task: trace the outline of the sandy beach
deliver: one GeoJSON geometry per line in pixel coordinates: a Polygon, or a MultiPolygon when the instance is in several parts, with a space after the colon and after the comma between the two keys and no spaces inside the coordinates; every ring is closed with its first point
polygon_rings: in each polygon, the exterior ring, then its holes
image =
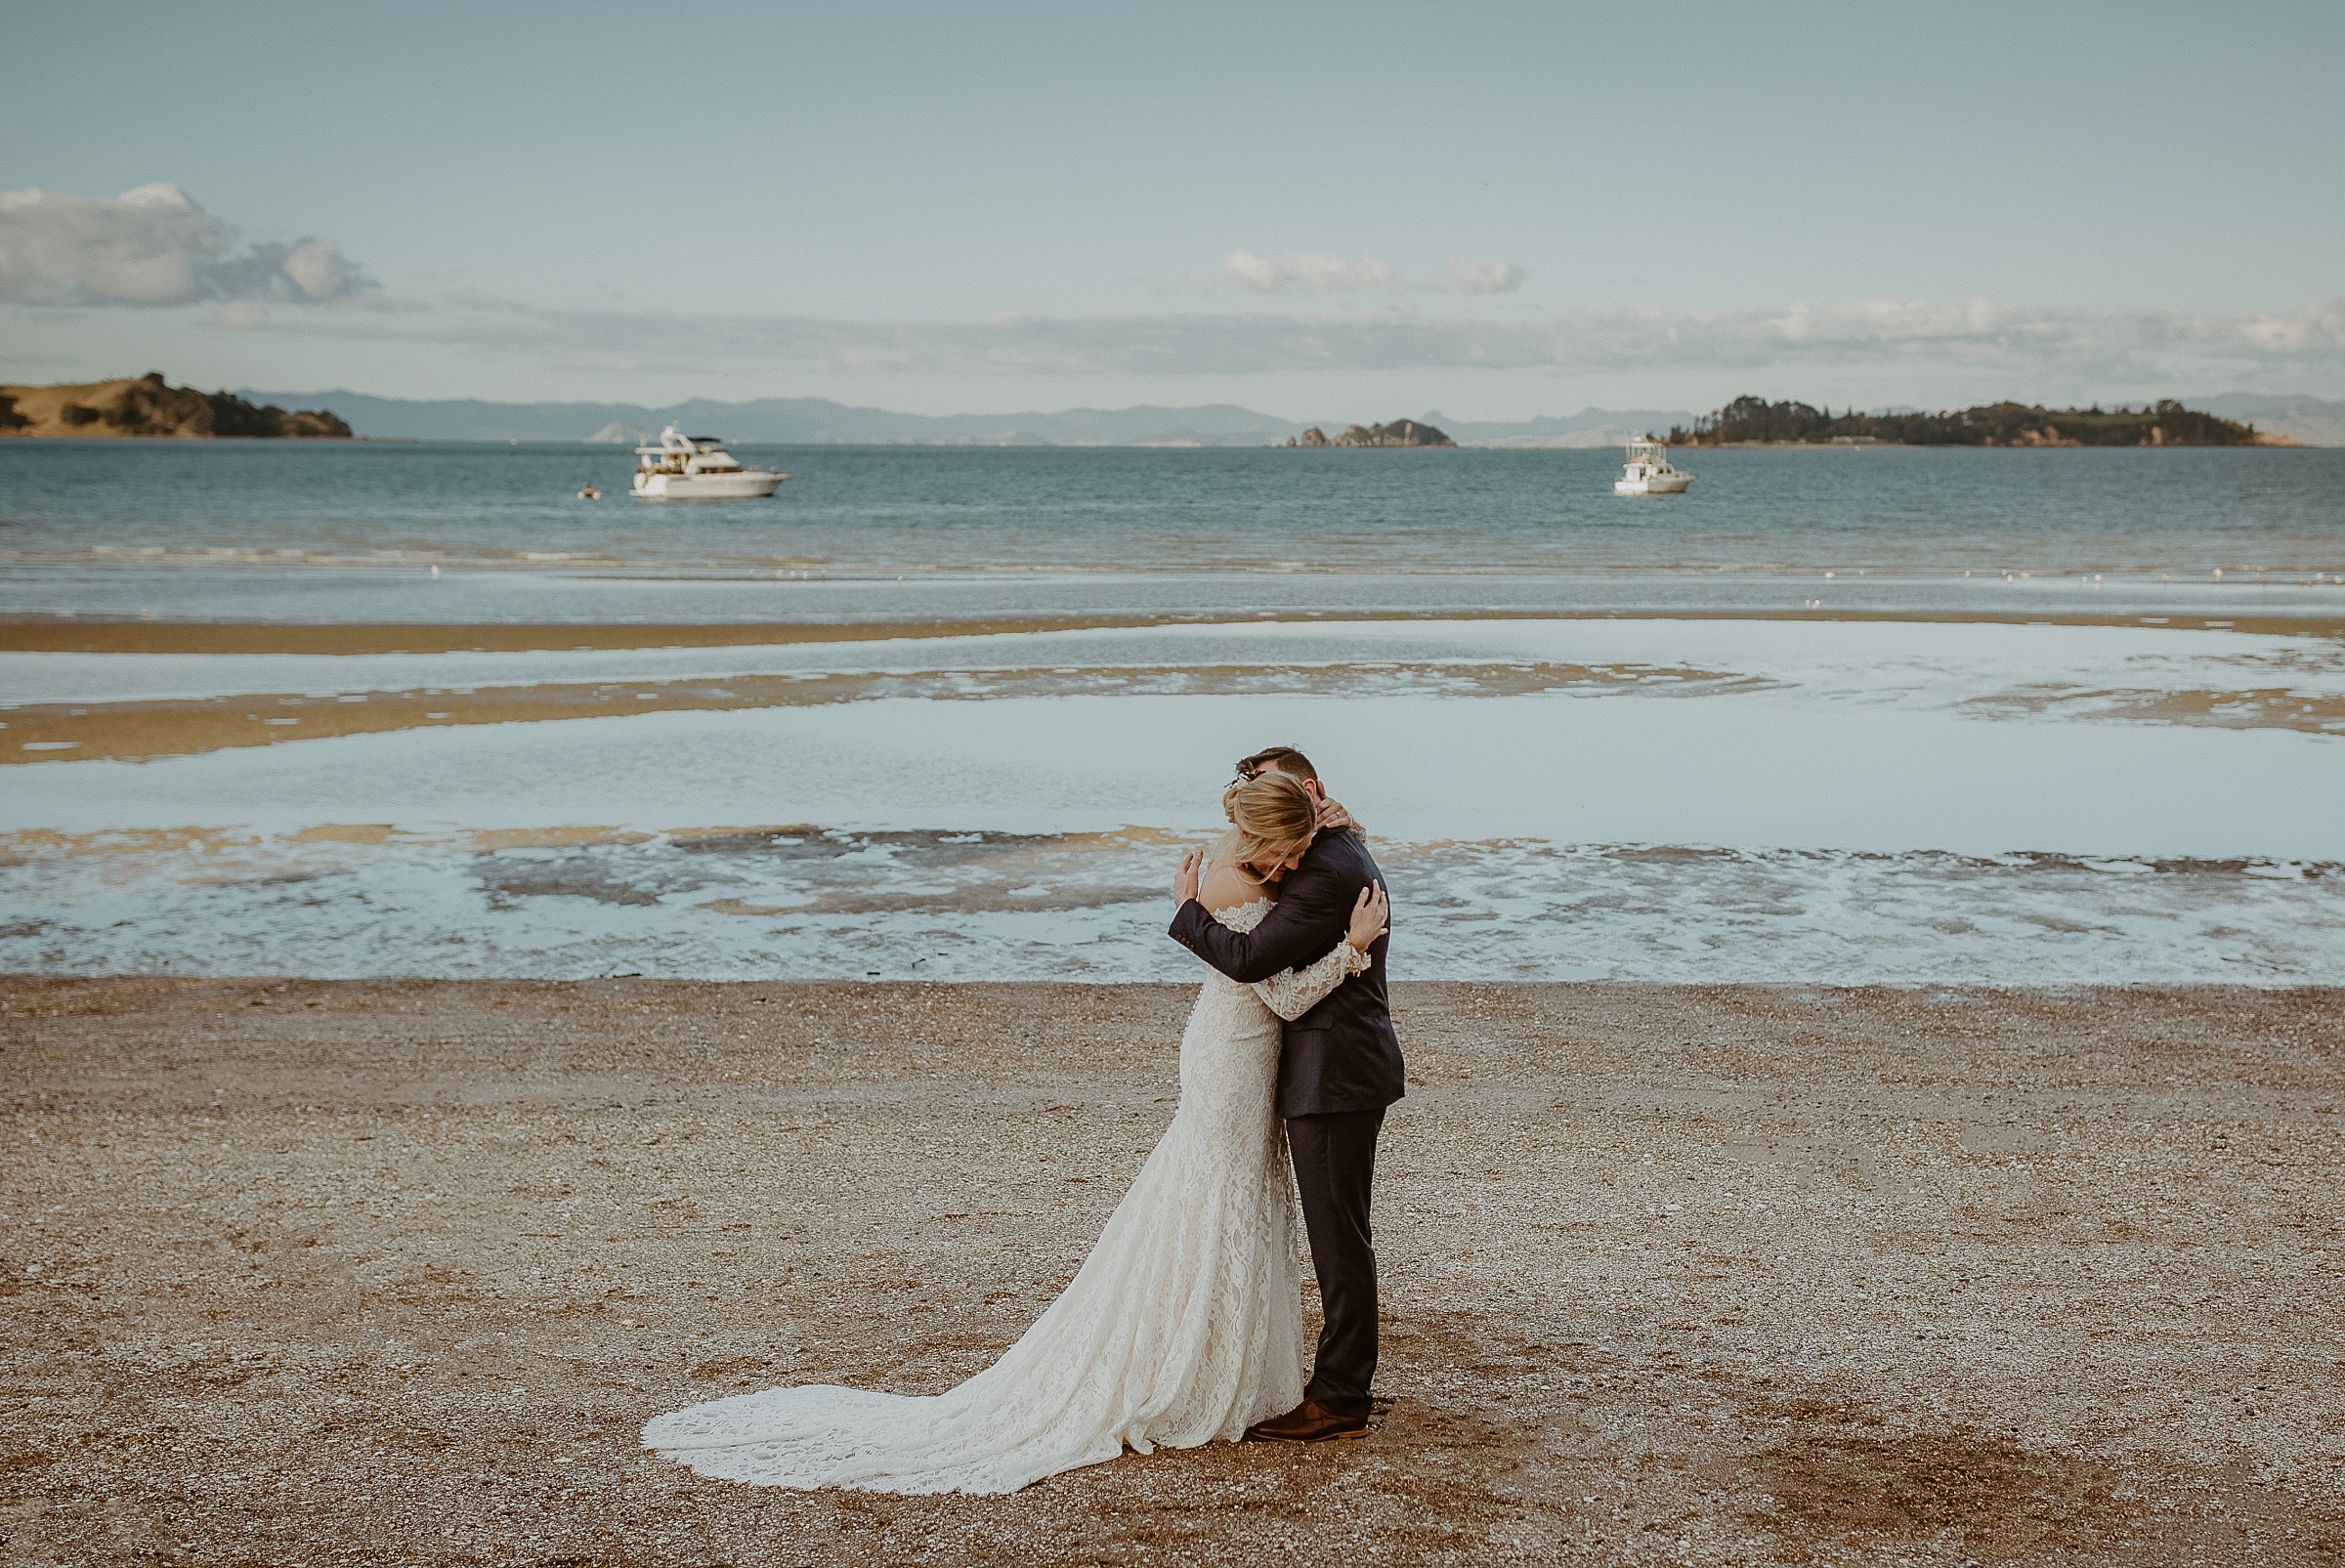
{"type": "Polygon", "coordinates": [[[52,980],[0,985],[8,1102],[0,1308],[6,1315],[5,1552],[10,1563],[548,1563],[1612,1561],[1724,1563],[2335,1562],[2345,1547],[2345,1390],[2333,1268],[2345,1243],[2345,992],[2213,989],[2015,992],[1416,984],[1395,1005],[1417,1085],[1389,1123],[1378,1196],[1387,1326],[1375,1434],[1335,1450],[1222,1446],[1121,1460],[996,1500],[759,1492],[702,1481],[635,1447],[647,1416],[714,1394],[795,1380],[937,1391],[991,1361],[1066,1280],[1170,1113],[1185,987],[52,980]]]}
{"type": "MultiPolygon", "coordinates": [[[[739,647],[802,643],[838,643],[1195,624],[1223,617],[1196,612],[1176,614],[1079,614],[910,619],[748,621],[654,624],[635,622],[304,623],[239,620],[128,619],[70,615],[0,615],[0,652],[180,654],[313,654],[359,657],[372,654],[739,647]]],[[[2344,637],[2335,614],[2091,614],[2046,609],[1997,614],[1953,611],[1674,610],[1661,618],[1962,624],[2211,627],[2279,635],[2344,637]]],[[[1508,611],[1477,607],[1469,611],[1259,613],[1262,619],[1330,623],[1363,620],[1600,619],[1652,616],[1653,611],[1508,611]]]]}

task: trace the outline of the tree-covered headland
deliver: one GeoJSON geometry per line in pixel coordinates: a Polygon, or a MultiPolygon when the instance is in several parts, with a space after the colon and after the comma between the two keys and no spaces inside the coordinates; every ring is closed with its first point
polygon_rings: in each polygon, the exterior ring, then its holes
{"type": "Polygon", "coordinates": [[[345,421],[326,409],[288,411],[275,404],[257,405],[227,391],[204,393],[192,388],[169,386],[160,372],[150,372],[135,381],[41,386],[0,386],[0,435],[42,437],[144,437],[280,439],[350,439],[354,433],[345,421]]]}
{"type": "Polygon", "coordinates": [[[2288,444],[2244,424],[2189,408],[2169,399],[2138,408],[2050,409],[2009,402],[1953,411],[1876,414],[1850,411],[1839,415],[1799,402],[1771,402],[1745,395],[1686,427],[1673,427],[1666,438],[1673,446],[1758,444],[1893,444],[1921,445],[2068,446],[2233,445],[2288,444]]]}

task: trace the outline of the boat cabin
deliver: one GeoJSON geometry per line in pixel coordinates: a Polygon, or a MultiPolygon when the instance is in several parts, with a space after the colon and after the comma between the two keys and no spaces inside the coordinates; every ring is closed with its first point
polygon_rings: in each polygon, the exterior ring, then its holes
{"type": "Polygon", "coordinates": [[[1650,439],[1634,441],[1627,444],[1626,473],[1629,477],[1645,478],[1679,472],[1668,462],[1665,444],[1650,439]]]}
{"type": "Polygon", "coordinates": [[[1671,495],[1683,493],[1691,484],[1693,478],[1669,463],[1665,444],[1648,437],[1627,443],[1627,458],[1622,475],[1613,486],[1616,495],[1671,495]]]}
{"type": "Polygon", "coordinates": [[[739,473],[743,466],[726,451],[724,439],[682,435],[671,425],[661,431],[658,445],[635,447],[640,472],[672,475],[739,473]]]}

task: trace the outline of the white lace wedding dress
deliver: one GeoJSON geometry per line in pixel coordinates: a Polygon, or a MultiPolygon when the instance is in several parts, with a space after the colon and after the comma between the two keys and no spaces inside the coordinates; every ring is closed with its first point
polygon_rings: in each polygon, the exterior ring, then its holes
{"type": "MultiPolygon", "coordinates": [[[[652,1420],[643,1443],[707,1476],[798,1489],[831,1486],[899,1493],[1006,1493],[1052,1474],[1136,1451],[1239,1439],[1250,1424],[1298,1405],[1303,1390],[1298,1217],[1285,1131],[1274,1112],[1281,1017],[1298,1017],[1367,962],[1345,943],[1308,969],[1247,987],[1210,971],[1182,1036],[1177,1112],[1071,1284],[998,1363],[941,1396],[907,1396],[826,1385],[781,1387],[702,1404],[652,1420]]],[[[1215,913],[1224,926],[1250,931],[1270,910],[1267,898],[1215,913]]]]}

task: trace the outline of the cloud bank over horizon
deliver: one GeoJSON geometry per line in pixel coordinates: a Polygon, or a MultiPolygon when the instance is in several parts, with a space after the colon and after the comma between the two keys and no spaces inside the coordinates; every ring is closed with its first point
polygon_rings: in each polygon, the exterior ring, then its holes
{"type": "Polygon", "coordinates": [[[1439,277],[1412,280],[1383,259],[1368,255],[1355,260],[1329,253],[1298,253],[1265,257],[1240,248],[1227,253],[1215,270],[1185,275],[1201,282],[1226,281],[1254,293],[1450,292],[1481,295],[1516,291],[1528,274],[1512,262],[1486,262],[1455,256],[1439,277]]]}
{"type": "Polygon", "coordinates": [[[260,241],[237,253],[235,228],[202,208],[175,184],[157,182],[106,198],[51,192],[35,188],[0,192],[0,301],[34,305],[154,308],[204,302],[242,303],[228,324],[253,326],[253,302],[315,303],[348,298],[375,286],[332,242],[309,236],[290,242],[260,241]]]}
{"type": "Polygon", "coordinates": [[[669,371],[746,361],[795,371],[873,376],[1245,376],[1296,372],[1427,370],[1733,371],[1831,367],[1908,367],[1917,373],[1994,373],[2020,386],[2083,379],[2120,385],[2294,374],[2332,383],[2345,373],[2345,295],[2289,312],[2110,312],[1991,302],[1864,301],[1711,311],[1641,307],[1596,307],[1537,319],[1497,321],[1408,313],[1182,314],[888,322],[746,316],[695,316],[555,310],[480,298],[400,316],[314,317],[283,330],[363,337],[432,338],[465,350],[669,371]]]}
{"type": "Polygon", "coordinates": [[[156,182],[107,199],[28,190],[0,192],[0,306],[11,326],[2,376],[54,379],[173,359],[184,373],[251,385],[383,379],[467,391],[486,380],[546,389],[817,385],[847,398],[886,398],[916,379],[938,385],[1089,380],[1131,402],[1181,402],[1212,381],[1215,398],[1240,398],[1280,378],[1310,378],[1315,387],[1422,385],[1428,397],[1521,399],[1564,376],[1591,403],[1683,401],[1787,384],[1866,405],[1961,395],[2122,397],[2217,387],[2336,395],[2345,389],[2345,294],[2288,310],[2111,310],[1983,300],[1863,299],[1710,309],[1606,304],[1543,315],[1518,300],[1501,315],[1428,297],[1514,294],[1527,275],[1519,265],[1456,257],[1440,275],[1413,277],[1373,255],[1227,253],[1211,279],[1255,296],[1396,294],[1379,309],[1332,299],[1325,309],[1197,307],[1130,314],[1006,315],[978,318],[873,319],[567,307],[479,294],[391,298],[329,240],[237,244],[237,231],[170,184],[156,182]],[[271,316],[275,302],[306,307],[271,316]]]}

